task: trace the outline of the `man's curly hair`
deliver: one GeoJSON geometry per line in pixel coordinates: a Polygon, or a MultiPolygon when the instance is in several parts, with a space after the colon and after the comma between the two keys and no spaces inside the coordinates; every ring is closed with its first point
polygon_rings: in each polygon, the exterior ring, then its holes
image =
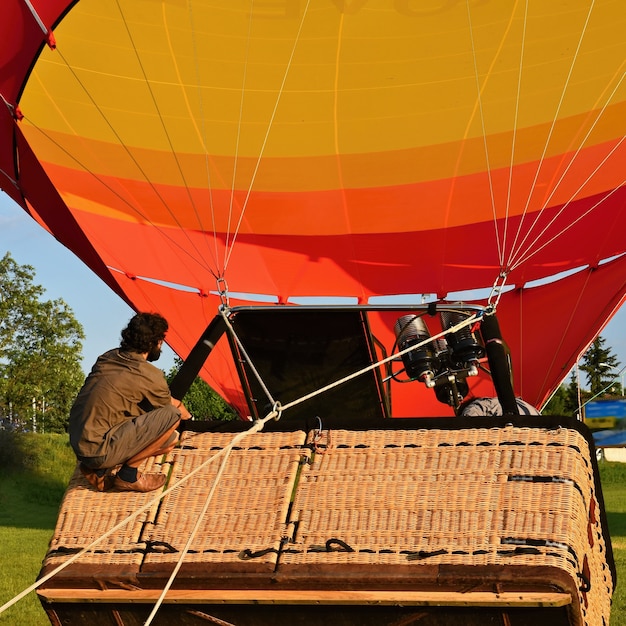
{"type": "Polygon", "coordinates": [[[157,345],[159,341],[163,340],[168,329],[168,323],[164,317],[156,313],[137,313],[129,322],[126,328],[123,329],[121,333],[122,338],[121,349],[132,352],[143,353],[150,352],[157,345]]]}

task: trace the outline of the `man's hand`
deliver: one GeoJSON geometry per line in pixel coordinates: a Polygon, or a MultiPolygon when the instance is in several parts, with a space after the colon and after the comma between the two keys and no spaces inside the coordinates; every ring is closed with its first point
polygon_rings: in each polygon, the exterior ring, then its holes
{"type": "Polygon", "coordinates": [[[180,410],[181,414],[181,419],[184,420],[192,419],[193,417],[191,413],[187,409],[182,402],[182,401],[172,397],[171,402],[173,406],[180,410]]]}

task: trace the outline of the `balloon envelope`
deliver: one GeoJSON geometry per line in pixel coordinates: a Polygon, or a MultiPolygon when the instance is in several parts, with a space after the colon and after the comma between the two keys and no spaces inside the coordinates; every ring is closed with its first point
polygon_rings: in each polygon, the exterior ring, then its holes
{"type": "MultiPolygon", "coordinates": [[[[0,115],[0,186],[138,310],[158,310],[170,320],[169,344],[184,358],[213,316],[225,290],[241,298],[288,303],[303,297],[351,298],[359,302],[401,294],[429,294],[433,298],[484,298],[494,284],[506,286],[498,300],[499,323],[512,350],[516,393],[537,406],[547,398],[624,300],[626,113],[626,14],[618,0],[568,0],[558,3],[357,0],[278,3],[122,0],[115,2],[48,0],[6,0],[3,7],[0,91],[6,104],[0,115]]],[[[210,381],[227,395],[228,384],[218,377],[210,381]]]]}

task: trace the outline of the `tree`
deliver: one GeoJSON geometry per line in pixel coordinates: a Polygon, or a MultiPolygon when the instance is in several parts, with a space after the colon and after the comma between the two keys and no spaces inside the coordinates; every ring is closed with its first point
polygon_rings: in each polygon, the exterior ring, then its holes
{"type": "Polygon", "coordinates": [[[568,385],[562,384],[543,409],[542,413],[548,415],[567,415],[576,416],[580,413],[578,396],[580,393],[580,404],[582,405],[598,396],[602,395],[610,389],[615,378],[615,372],[619,367],[619,361],[610,348],[605,347],[605,339],[599,336],[594,341],[583,356],[583,364],[578,367],[584,372],[590,389],[579,389],[579,381],[573,371],[568,385]]]}
{"type": "Polygon", "coordinates": [[[585,372],[587,381],[592,396],[602,393],[610,387],[615,378],[612,369],[618,369],[619,363],[618,359],[612,352],[610,347],[606,349],[605,344],[606,340],[599,335],[594,341],[585,353],[583,357],[583,363],[579,368],[585,372]]]}
{"type": "MultiPolygon", "coordinates": [[[[232,420],[237,417],[236,413],[225,401],[220,395],[215,392],[203,379],[197,377],[194,381],[182,400],[187,408],[196,419],[205,420],[232,420]]],[[[173,379],[182,364],[182,360],[176,357],[174,366],[168,373],[166,377],[169,383],[173,379]]]]}
{"type": "Polygon", "coordinates": [[[557,390],[542,410],[542,414],[549,415],[570,416],[574,417],[579,413],[578,390],[578,385],[575,373],[572,373],[569,384],[563,383],[557,390]]]}
{"type": "Polygon", "coordinates": [[[70,407],[84,379],[84,375],[81,368],[83,329],[68,306],[62,299],[52,300],[41,300],[45,290],[34,282],[34,267],[27,265],[18,265],[8,252],[0,261],[0,412],[4,418],[25,428],[30,427],[34,430],[52,432],[62,432],[66,429],[70,407]]]}

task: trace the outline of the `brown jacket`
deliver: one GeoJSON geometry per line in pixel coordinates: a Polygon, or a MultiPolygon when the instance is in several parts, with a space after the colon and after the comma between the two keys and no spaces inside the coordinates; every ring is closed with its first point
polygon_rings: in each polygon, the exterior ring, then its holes
{"type": "Polygon", "coordinates": [[[144,359],[140,354],[122,350],[118,348],[108,351],[99,357],[85,381],[70,411],[69,428],[70,442],[76,453],[86,457],[97,457],[105,454],[109,437],[120,424],[141,414],[159,407],[170,405],[171,397],[165,377],[162,371],[144,359]]]}

